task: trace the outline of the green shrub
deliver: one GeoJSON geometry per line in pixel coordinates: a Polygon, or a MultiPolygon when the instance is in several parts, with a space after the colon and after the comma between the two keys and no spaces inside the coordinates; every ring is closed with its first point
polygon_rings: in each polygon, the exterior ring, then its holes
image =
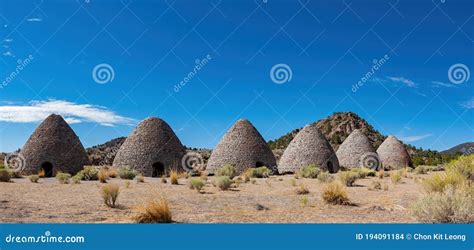
{"type": "Polygon", "coordinates": [[[232,178],[236,176],[236,172],[235,167],[229,164],[227,164],[221,167],[216,170],[216,176],[229,176],[227,177],[232,178]]]}
{"type": "Polygon", "coordinates": [[[117,184],[112,183],[104,185],[101,190],[102,192],[102,197],[105,205],[106,205],[113,208],[116,207],[116,202],[118,198],[119,194],[119,187],[117,184]]]}
{"type": "Polygon", "coordinates": [[[414,171],[415,174],[427,174],[428,170],[428,168],[424,166],[419,166],[415,168],[414,171]]]}
{"type": "Polygon", "coordinates": [[[96,167],[92,166],[85,166],[83,170],[81,172],[80,170],[81,177],[82,175],[82,180],[88,181],[97,180],[98,180],[98,175],[99,171],[96,167]]]}
{"type": "Polygon", "coordinates": [[[10,182],[11,178],[11,172],[6,169],[2,168],[1,170],[0,168],[0,182],[10,182]]]}
{"type": "Polygon", "coordinates": [[[250,168],[247,170],[248,172],[249,177],[254,178],[267,178],[270,176],[271,172],[271,170],[264,166],[257,168],[250,168]]]}
{"type": "Polygon", "coordinates": [[[455,172],[459,173],[469,180],[474,181],[474,154],[470,154],[472,155],[462,156],[457,159],[457,160],[452,161],[446,165],[446,172],[455,172]]]}
{"type": "Polygon", "coordinates": [[[415,216],[420,222],[429,223],[473,223],[474,221],[474,197],[474,187],[466,185],[461,188],[456,188],[452,186],[447,187],[443,192],[439,192],[431,193],[424,197],[414,204],[412,211],[415,216]]]}
{"type": "Polygon", "coordinates": [[[138,175],[138,172],[130,167],[128,166],[123,166],[125,167],[120,167],[118,170],[118,174],[121,179],[132,180],[138,175]]]}
{"type": "Polygon", "coordinates": [[[324,183],[328,183],[333,181],[334,179],[334,177],[332,175],[325,171],[324,171],[320,173],[319,173],[317,178],[320,182],[324,183]]]}
{"type": "Polygon", "coordinates": [[[316,164],[312,164],[310,165],[301,167],[299,173],[303,178],[317,178],[318,175],[321,171],[322,170],[315,165],[316,164]]]}
{"type": "Polygon", "coordinates": [[[447,187],[449,186],[458,187],[463,185],[466,181],[466,180],[462,174],[458,172],[454,171],[453,171],[448,172],[435,174],[423,180],[422,184],[427,192],[444,192],[447,187]]]}
{"type": "Polygon", "coordinates": [[[301,184],[296,190],[296,192],[295,190],[296,194],[301,195],[308,194],[310,192],[308,188],[303,184],[301,184]]]}
{"type": "Polygon", "coordinates": [[[199,178],[192,178],[194,179],[190,179],[190,181],[188,183],[189,188],[197,191],[200,192],[205,185],[205,183],[199,178]]]}
{"type": "Polygon", "coordinates": [[[40,175],[31,175],[27,178],[29,178],[30,182],[34,183],[38,183],[39,179],[40,179],[39,176],[40,175]]]}
{"type": "Polygon", "coordinates": [[[222,190],[226,190],[230,188],[232,184],[232,180],[227,176],[219,176],[215,178],[214,183],[215,186],[222,190]]]}
{"type": "Polygon", "coordinates": [[[21,178],[23,177],[20,172],[21,171],[17,171],[9,170],[11,177],[12,178],[21,178]]]}
{"type": "Polygon", "coordinates": [[[351,171],[344,171],[346,172],[341,172],[338,174],[339,176],[340,181],[345,185],[348,186],[353,186],[354,182],[359,178],[359,174],[351,171]]]}
{"type": "Polygon", "coordinates": [[[358,174],[359,178],[366,178],[368,176],[372,176],[372,177],[376,176],[377,172],[374,170],[363,167],[359,168],[355,168],[351,169],[351,172],[358,174]]]}
{"type": "Polygon", "coordinates": [[[71,175],[67,173],[62,173],[60,172],[56,174],[56,178],[60,184],[68,184],[69,182],[70,177],[71,179],[71,175]]]}
{"type": "Polygon", "coordinates": [[[75,175],[70,179],[72,180],[72,184],[80,184],[82,179],[84,178],[82,174],[80,173],[79,173],[75,175]]]}

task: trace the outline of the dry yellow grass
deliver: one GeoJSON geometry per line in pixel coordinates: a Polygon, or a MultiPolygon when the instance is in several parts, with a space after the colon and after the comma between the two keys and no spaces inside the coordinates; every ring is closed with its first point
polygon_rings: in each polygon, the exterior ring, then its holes
{"type": "Polygon", "coordinates": [[[176,185],[178,185],[178,181],[179,177],[178,173],[176,171],[172,170],[170,173],[170,180],[171,184],[176,185]]]}
{"type": "Polygon", "coordinates": [[[111,183],[112,184],[108,184],[102,187],[101,192],[104,203],[106,205],[113,208],[116,207],[116,202],[118,198],[120,191],[119,192],[119,187],[117,184],[111,183]]]}
{"type": "Polygon", "coordinates": [[[98,179],[100,183],[107,183],[107,179],[109,178],[108,172],[109,174],[109,170],[105,168],[101,168],[98,173],[98,179]]]}
{"type": "Polygon", "coordinates": [[[336,205],[346,205],[350,204],[348,196],[346,189],[340,182],[335,181],[328,184],[323,188],[322,197],[325,202],[329,204],[336,205]]]}
{"type": "Polygon", "coordinates": [[[138,223],[172,223],[172,214],[169,205],[168,200],[164,197],[160,197],[159,199],[155,199],[151,198],[141,205],[136,207],[134,210],[134,214],[132,217],[133,220],[138,223]]]}

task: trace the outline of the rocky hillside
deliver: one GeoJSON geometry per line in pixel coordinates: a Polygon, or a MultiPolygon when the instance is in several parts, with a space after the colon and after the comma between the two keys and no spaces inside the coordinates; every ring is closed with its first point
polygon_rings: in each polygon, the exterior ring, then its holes
{"type": "Polygon", "coordinates": [[[89,159],[89,164],[97,166],[111,166],[116,154],[123,143],[127,137],[120,137],[109,141],[103,144],[97,145],[86,149],[89,159]]]}

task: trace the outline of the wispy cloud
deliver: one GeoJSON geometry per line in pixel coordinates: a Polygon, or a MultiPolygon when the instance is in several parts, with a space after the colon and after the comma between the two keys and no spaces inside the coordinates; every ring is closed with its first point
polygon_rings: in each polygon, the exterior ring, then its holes
{"type": "Polygon", "coordinates": [[[452,88],[450,87],[454,87],[456,86],[448,83],[447,83],[436,81],[432,81],[431,83],[435,85],[433,86],[438,86],[447,87],[452,88]]]}
{"type": "Polygon", "coordinates": [[[35,17],[33,18],[28,18],[27,21],[30,22],[40,22],[43,20],[41,18],[35,17]]]}
{"type": "Polygon", "coordinates": [[[394,82],[401,83],[407,86],[407,87],[416,88],[418,84],[416,83],[412,80],[402,77],[396,77],[386,76],[386,78],[394,82]]]}
{"type": "Polygon", "coordinates": [[[11,51],[7,51],[2,54],[4,56],[11,57],[15,57],[15,56],[11,51]]]}
{"type": "Polygon", "coordinates": [[[9,43],[13,42],[13,39],[9,38],[5,39],[4,38],[3,42],[9,43]]]}
{"type": "Polygon", "coordinates": [[[460,103],[461,106],[467,109],[473,109],[474,107],[474,97],[471,97],[471,99],[467,101],[460,103]]]}
{"type": "Polygon", "coordinates": [[[87,122],[97,123],[104,126],[127,125],[135,125],[137,120],[121,116],[110,110],[104,107],[88,104],[78,104],[71,102],[60,100],[48,100],[46,101],[33,101],[25,105],[10,105],[0,106],[0,121],[18,123],[25,123],[38,122],[44,120],[49,115],[53,113],[62,115],[69,124],[87,122]]]}
{"type": "Polygon", "coordinates": [[[410,136],[400,137],[400,141],[401,140],[404,142],[413,142],[421,140],[432,136],[432,134],[425,134],[423,135],[416,135],[410,136]]]}

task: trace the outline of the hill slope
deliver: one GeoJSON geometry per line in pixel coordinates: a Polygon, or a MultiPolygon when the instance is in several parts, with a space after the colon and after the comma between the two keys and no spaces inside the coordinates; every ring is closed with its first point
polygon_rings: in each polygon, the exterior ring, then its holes
{"type": "Polygon", "coordinates": [[[470,154],[474,153],[474,142],[466,142],[453,147],[447,150],[443,151],[442,152],[442,153],[449,154],[458,154],[456,153],[465,154],[470,154]]]}

